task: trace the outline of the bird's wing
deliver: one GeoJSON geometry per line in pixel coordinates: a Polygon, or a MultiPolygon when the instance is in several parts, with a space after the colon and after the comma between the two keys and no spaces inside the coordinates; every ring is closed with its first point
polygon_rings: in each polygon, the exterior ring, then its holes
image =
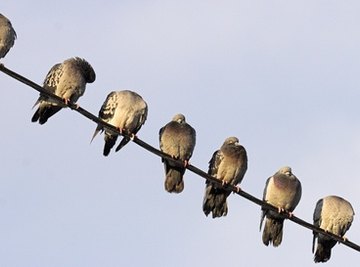
{"type": "MultiPolygon", "coordinates": [[[[218,150],[214,152],[210,161],[209,160],[209,165],[208,174],[214,177],[217,177],[218,168],[220,164],[223,159],[223,155],[221,151],[219,150],[218,150]]],[[[206,183],[209,183],[207,179],[206,183]]]]}

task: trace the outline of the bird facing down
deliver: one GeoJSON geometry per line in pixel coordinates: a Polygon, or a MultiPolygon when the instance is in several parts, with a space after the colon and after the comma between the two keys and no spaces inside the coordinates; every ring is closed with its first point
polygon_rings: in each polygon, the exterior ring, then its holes
{"type": "Polygon", "coordinates": [[[165,174],[165,188],[167,192],[174,193],[179,193],[183,191],[184,187],[183,176],[185,172],[188,162],[191,157],[195,147],[196,139],[196,132],[185,120],[185,116],[182,114],[178,114],[173,117],[172,121],[168,123],[163,127],[159,130],[159,136],[160,150],[165,153],[170,155],[173,159],[178,159],[184,162],[184,166],[179,166],[168,160],[162,159],[163,164],[164,162],[165,174]]]}
{"type": "MultiPolygon", "coordinates": [[[[314,225],[321,228],[326,231],[332,233],[341,237],[345,239],[344,235],[351,225],[353,220],[354,215],[354,211],[350,203],[344,199],[340,197],[336,196],[328,196],[319,200],[316,205],[313,216],[314,225]]],[[[312,253],[315,251],[314,260],[316,262],[325,262],[329,260],[331,256],[331,249],[335,246],[337,241],[317,232],[313,232],[313,240],[312,253]],[[316,252],[315,249],[316,238],[317,241],[316,252]]]]}
{"type": "Polygon", "coordinates": [[[302,190],[300,181],[294,176],[290,167],[283,167],[271,177],[267,179],[263,195],[263,201],[264,201],[278,208],[279,212],[276,212],[262,208],[262,214],[260,224],[260,231],[265,215],[266,219],[262,237],[263,242],[267,247],[271,242],[275,248],[281,244],[283,233],[283,225],[285,217],[280,212],[284,211],[289,213],[290,217],[292,212],[296,207],[300,200],[302,190]]]}
{"type": "MultiPolygon", "coordinates": [[[[147,104],[140,95],[135,92],[128,90],[121,91],[114,91],[109,94],[108,95],[99,112],[99,118],[117,128],[120,132],[124,132],[128,135],[135,136],[145,122],[148,114],[148,108],[147,104]]],[[[110,153],[111,148],[115,145],[118,135],[112,131],[105,129],[104,140],[105,140],[103,155],[106,156],[110,153]]],[[[124,136],[115,151],[118,151],[130,141],[129,137],[124,136]]],[[[103,125],[98,125],[91,140],[101,131],[104,131],[103,125]]]]}
{"type": "Polygon", "coordinates": [[[17,36],[15,31],[11,23],[6,17],[1,14],[0,15],[0,59],[5,57],[6,55],[13,46],[16,38],[17,36]]]}
{"type": "MultiPolygon", "coordinates": [[[[220,180],[225,184],[236,186],[241,182],[247,169],[247,154],[245,148],[239,144],[238,138],[234,137],[228,137],[219,150],[215,151],[209,163],[209,167],[208,174],[220,180]]],[[[212,182],[206,181],[205,193],[203,203],[203,211],[207,217],[211,212],[213,218],[219,217],[227,215],[228,209],[226,200],[230,193],[230,191],[219,187],[212,182]]]]}
{"type": "MultiPolygon", "coordinates": [[[[48,73],[43,84],[44,89],[62,98],[66,104],[70,101],[74,103],[85,93],[86,83],[91,83],[95,81],[96,75],[91,65],[85,60],[77,57],[66,60],[62,63],[55,64],[48,73]]],[[[44,124],[50,117],[62,109],[65,105],[40,94],[40,96],[34,105],[34,106],[39,105],[31,120],[33,122],[39,121],[40,124],[44,124]]]]}

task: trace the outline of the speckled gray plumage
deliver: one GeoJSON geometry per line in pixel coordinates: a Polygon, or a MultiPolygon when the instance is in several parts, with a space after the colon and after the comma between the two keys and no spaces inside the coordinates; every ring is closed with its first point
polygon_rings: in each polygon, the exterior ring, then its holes
{"type": "MultiPolygon", "coordinates": [[[[130,135],[138,132],[147,119],[148,109],[147,104],[140,95],[135,92],[128,90],[121,91],[114,91],[109,94],[108,95],[99,112],[99,118],[130,135]]],[[[105,129],[105,133],[104,137],[105,143],[103,153],[106,157],[110,152],[111,148],[115,145],[118,135],[105,129]]],[[[118,151],[131,140],[127,137],[123,137],[123,138],[115,151],[118,151]]],[[[97,134],[97,133],[104,130],[102,126],[98,125],[93,136],[93,139],[97,134]]]]}
{"type": "MultiPolygon", "coordinates": [[[[267,179],[263,195],[263,201],[264,201],[276,207],[280,210],[291,212],[296,208],[300,200],[302,191],[301,184],[295,175],[293,175],[291,168],[286,166],[282,168],[272,176],[267,179]]],[[[263,220],[266,216],[265,224],[262,237],[263,243],[267,246],[272,243],[275,248],[281,244],[283,235],[283,227],[284,217],[280,213],[265,209],[262,209],[262,213],[260,225],[260,231],[261,229],[263,220]]]]}
{"type": "Polygon", "coordinates": [[[17,37],[16,33],[9,19],[4,16],[5,15],[0,14],[0,59],[5,57],[9,50],[13,47],[15,40],[17,37]]]}
{"type": "MultiPolygon", "coordinates": [[[[48,73],[43,84],[44,89],[64,99],[64,101],[70,101],[74,103],[85,93],[86,83],[91,83],[95,81],[96,76],[94,71],[90,64],[85,60],[78,57],[66,59],[63,63],[55,64],[48,73]]],[[[34,106],[39,105],[32,118],[32,122],[37,122],[38,120],[40,124],[44,124],[50,117],[59,111],[66,105],[59,103],[44,96],[40,95],[34,106]]]]}
{"type": "MultiPolygon", "coordinates": [[[[328,196],[319,200],[316,204],[313,216],[314,225],[343,238],[345,234],[350,227],[352,223],[354,215],[354,211],[350,203],[346,200],[340,197],[336,196],[328,196]]],[[[312,250],[314,254],[315,252],[314,259],[315,262],[325,262],[329,260],[331,256],[331,249],[336,245],[337,241],[318,233],[313,232],[313,243],[312,250]],[[316,251],[315,248],[315,242],[316,244],[316,251]]]]}
{"type": "MultiPolygon", "coordinates": [[[[213,176],[218,179],[223,181],[223,183],[230,184],[236,186],[242,181],[247,169],[247,154],[245,148],[239,144],[238,138],[234,137],[228,137],[219,150],[215,151],[209,163],[209,167],[208,174],[213,176]]],[[[213,182],[206,181],[205,195],[203,201],[203,211],[207,217],[211,212],[213,218],[224,216],[226,216],[228,211],[227,201],[226,200],[230,193],[229,191],[218,187],[213,182]]]]}
{"type": "MultiPolygon", "coordinates": [[[[159,138],[160,150],[165,153],[170,155],[175,159],[179,159],[185,162],[188,162],[192,155],[195,147],[196,139],[196,130],[187,123],[183,114],[178,114],[173,117],[172,121],[168,123],[160,129],[159,134],[159,138]]],[[[183,175],[184,175],[186,168],[184,167],[177,166],[170,161],[163,159],[165,170],[165,190],[171,193],[179,193],[183,191],[184,187],[183,175]]]]}

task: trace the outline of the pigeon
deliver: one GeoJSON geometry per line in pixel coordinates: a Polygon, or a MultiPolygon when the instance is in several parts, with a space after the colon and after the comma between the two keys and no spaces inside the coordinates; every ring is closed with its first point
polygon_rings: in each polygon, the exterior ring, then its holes
{"type": "MultiPolygon", "coordinates": [[[[330,232],[343,238],[346,240],[344,236],[346,232],[350,227],[352,223],[354,215],[354,211],[350,203],[344,199],[340,197],[336,196],[328,196],[319,200],[316,205],[313,216],[314,225],[321,228],[326,231],[330,232]]],[[[329,260],[331,256],[331,249],[336,245],[337,241],[326,236],[313,231],[313,240],[312,253],[315,251],[314,260],[316,263],[321,262],[325,262],[329,260]],[[316,251],[315,250],[315,244],[317,238],[317,242],[316,251]]]]}
{"type": "MultiPolygon", "coordinates": [[[[229,184],[235,186],[237,186],[242,180],[247,169],[247,154],[245,148],[239,144],[238,138],[234,137],[228,137],[219,150],[215,151],[209,163],[209,167],[208,174],[222,181],[223,185],[229,184]]],[[[228,212],[228,208],[226,199],[230,195],[230,191],[220,187],[212,182],[207,180],[206,183],[205,193],[203,203],[203,211],[207,217],[212,212],[212,218],[226,216],[228,212]]]]}
{"type": "Polygon", "coordinates": [[[284,217],[280,212],[288,212],[291,217],[293,211],[299,203],[301,197],[302,189],[300,181],[294,176],[290,167],[287,166],[282,168],[271,177],[267,179],[263,195],[263,201],[264,201],[278,208],[278,212],[276,212],[262,208],[262,214],[260,224],[260,230],[261,230],[263,221],[266,215],[266,219],[262,237],[263,242],[267,247],[271,242],[274,247],[278,246],[282,243],[284,217]]]}
{"type": "Polygon", "coordinates": [[[13,46],[15,41],[17,37],[16,33],[11,23],[4,15],[0,14],[0,59],[5,57],[6,55],[13,46]]]}
{"type": "MultiPolygon", "coordinates": [[[[124,136],[115,151],[117,152],[129,142],[131,138],[134,138],[136,134],[140,129],[147,119],[148,109],[147,104],[140,95],[135,92],[128,90],[124,90],[120,91],[114,91],[109,94],[108,95],[99,112],[99,118],[115,127],[122,133],[124,132],[132,137],[124,136]]],[[[108,156],[113,146],[115,145],[118,135],[112,131],[105,129],[104,139],[105,143],[103,153],[104,156],[108,156]]],[[[98,133],[104,131],[104,127],[99,124],[96,129],[92,138],[92,141],[98,133]]]]}
{"type": "MultiPolygon", "coordinates": [[[[63,63],[55,64],[48,73],[43,84],[44,89],[62,98],[66,104],[70,101],[74,103],[85,93],[86,83],[91,83],[95,81],[96,76],[93,68],[87,61],[78,57],[66,59],[63,63]]],[[[33,122],[39,122],[41,125],[47,122],[49,118],[66,106],[65,105],[40,94],[40,96],[34,105],[34,106],[39,105],[31,120],[33,122]]]]}
{"type": "Polygon", "coordinates": [[[187,123],[183,114],[178,114],[173,117],[172,121],[168,123],[160,129],[159,136],[160,150],[165,153],[170,155],[172,158],[180,160],[184,162],[184,166],[179,166],[168,160],[162,159],[165,169],[165,190],[171,193],[179,193],[183,191],[184,187],[183,176],[189,161],[194,151],[196,140],[196,131],[187,123]]]}

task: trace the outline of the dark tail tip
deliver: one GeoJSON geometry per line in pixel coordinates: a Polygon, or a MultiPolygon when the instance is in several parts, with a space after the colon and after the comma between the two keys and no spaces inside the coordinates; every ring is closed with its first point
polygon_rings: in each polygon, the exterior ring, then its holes
{"type": "Polygon", "coordinates": [[[106,156],[108,156],[110,152],[110,149],[105,146],[103,151],[103,155],[106,156]]]}
{"type": "Polygon", "coordinates": [[[330,259],[331,255],[331,251],[332,247],[336,244],[336,240],[320,241],[318,240],[316,251],[314,257],[314,261],[315,263],[322,262],[326,262],[330,259]]]}
{"type": "Polygon", "coordinates": [[[34,122],[39,121],[39,122],[41,125],[47,122],[48,119],[59,111],[60,111],[62,107],[53,105],[50,104],[50,105],[39,106],[39,107],[33,116],[31,121],[34,122]]]}
{"type": "Polygon", "coordinates": [[[203,211],[207,217],[209,215],[208,214],[212,213],[212,218],[220,217],[225,216],[227,215],[228,211],[227,201],[226,200],[229,193],[226,191],[222,189],[218,189],[213,186],[214,185],[209,184],[206,188],[203,205],[203,211]]]}
{"type": "Polygon", "coordinates": [[[46,115],[46,113],[41,114],[40,109],[38,109],[34,114],[31,120],[32,122],[36,122],[39,121],[39,124],[43,125],[44,124],[47,122],[48,118],[46,115]]]}
{"type": "Polygon", "coordinates": [[[267,246],[272,243],[273,247],[278,247],[281,243],[282,242],[283,230],[283,219],[278,219],[266,218],[265,224],[262,237],[263,243],[267,246]]]}
{"type": "Polygon", "coordinates": [[[112,148],[115,144],[117,139],[117,135],[115,135],[105,134],[104,141],[105,139],[105,146],[104,144],[103,154],[104,156],[108,156],[112,148]]]}
{"type": "Polygon", "coordinates": [[[39,119],[40,113],[39,115],[39,110],[38,108],[32,117],[31,120],[33,122],[37,122],[39,119]]]}
{"type": "Polygon", "coordinates": [[[39,124],[42,125],[46,123],[48,119],[47,117],[40,117],[39,120],[39,124]]]}
{"type": "Polygon", "coordinates": [[[123,138],[120,143],[115,150],[115,152],[117,152],[127,144],[130,140],[130,138],[124,137],[123,138]]]}
{"type": "Polygon", "coordinates": [[[183,175],[181,171],[174,169],[169,169],[169,170],[166,175],[165,182],[165,190],[170,193],[180,193],[182,192],[184,188],[183,175]]]}

